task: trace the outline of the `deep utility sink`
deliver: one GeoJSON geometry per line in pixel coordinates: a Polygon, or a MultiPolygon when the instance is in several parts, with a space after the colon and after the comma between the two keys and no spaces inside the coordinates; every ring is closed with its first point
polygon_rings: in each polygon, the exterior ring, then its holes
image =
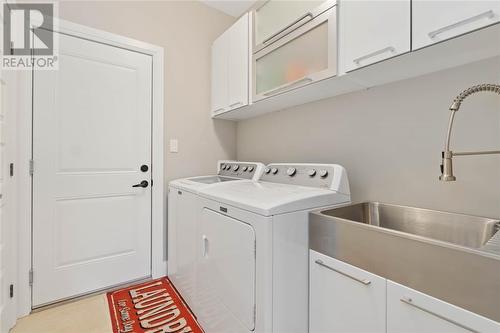
{"type": "Polygon", "coordinates": [[[375,274],[463,308],[500,322],[500,241],[499,220],[416,208],[368,202],[332,209],[324,209],[310,213],[309,234],[309,245],[312,250],[345,262],[375,274]]]}
{"type": "Polygon", "coordinates": [[[495,235],[500,225],[500,221],[493,219],[467,215],[450,213],[426,209],[384,204],[375,202],[367,202],[341,208],[323,211],[322,214],[347,220],[371,225],[419,236],[450,243],[471,248],[481,248],[495,235]]]}

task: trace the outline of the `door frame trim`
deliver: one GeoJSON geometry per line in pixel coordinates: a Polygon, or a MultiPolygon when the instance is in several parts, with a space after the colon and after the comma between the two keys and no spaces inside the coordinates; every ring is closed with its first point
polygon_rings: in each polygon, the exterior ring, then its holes
{"type": "MultiPolygon", "coordinates": [[[[164,179],[164,48],[130,38],[59,19],[54,19],[58,32],[90,40],[143,53],[151,56],[153,65],[152,78],[152,176],[153,182],[151,204],[152,231],[151,236],[151,278],[157,278],[167,274],[166,238],[166,214],[166,190],[164,179]]],[[[18,228],[18,318],[27,315],[32,311],[32,299],[29,273],[32,268],[32,179],[29,173],[29,166],[32,156],[32,78],[30,70],[19,74],[19,93],[17,97],[20,104],[18,111],[18,176],[18,217],[19,221],[18,228]]]]}

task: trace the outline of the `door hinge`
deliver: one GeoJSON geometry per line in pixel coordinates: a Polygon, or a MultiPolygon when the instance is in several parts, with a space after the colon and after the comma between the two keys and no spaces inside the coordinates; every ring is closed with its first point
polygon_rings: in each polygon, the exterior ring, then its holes
{"type": "Polygon", "coordinates": [[[34,160],[30,159],[29,164],[29,174],[32,176],[34,173],[34,160]]]}
{"type": "Polygon", "coordinates": [[[10,284],[9,289],[9,294],[10,298],[13,298],[14,296],[14,285],[12,284],[10,284]]]}
{"type": "Polygon", "coordinates": [[[14,163],[10,163],[9,166],[9,171],[10,177],[13,177],[14,175],[14,163]]]}
{"type": "Polygon", "coordinates": [[[32,268],[29,272],[29,285],[32,286],[33,284],[33,272],[32,268]]]}

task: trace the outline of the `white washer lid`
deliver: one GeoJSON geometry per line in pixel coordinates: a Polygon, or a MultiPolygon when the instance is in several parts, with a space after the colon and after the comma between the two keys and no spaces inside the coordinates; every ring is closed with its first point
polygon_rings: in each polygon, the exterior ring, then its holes
{"type": "MultiPolygon", "coordinates": [[[[217,186],[223,183],[223,182],[216,181],[212,182],[207,180],[214,178],[231,178],[223,176],[215,175],[208,175],[206,176],[201,176],[193,177],[178,179],[174,180],[169,183],[169,186],[175,188],[194,193],[198,193],[201,188],[212,186],[217,186]]],[[[233,178],[229,181],[224,182],[247,181],[251,181],[237,178],[233,178]]]]}
{"type": "Polygon", "coordinates": [[[349,196],[329,189],[284,184],[267,182],[257,182],[248,181],[244,182],[227,182],[211,187],[207,187],[199,189],[199,195],[206,198],[259,214],[265,216],[270,216],[290,212],[315,208],[349,202],[349,196]]]}

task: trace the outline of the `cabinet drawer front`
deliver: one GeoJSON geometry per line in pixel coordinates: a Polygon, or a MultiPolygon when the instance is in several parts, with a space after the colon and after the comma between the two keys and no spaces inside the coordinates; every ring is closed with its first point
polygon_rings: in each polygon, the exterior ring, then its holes
{"type": "Polygon", "coordinates": [[[500,1],[459,1],[455,0],[451,1],[430,1],[414,0],[412,3],[412,48],[414,50],[484,27],[496,23],[500,21],[500,1]]]}
{"type": "Polygon", "coordinates": [[[454,332],[473,332],[496,333],[500,332],[500,324],[471,312],[391,281],[387,281],[387,333],[413,332],[417,333],[454,332]]]}
{"type": "Polygon", "coordinates": [[[410,0],[399,0],[397,1],[341,1],[339,5],[340,58],[340,72],[346,72],[372,64],[410,51],[410,0]]]}
{"type": "Polygon", "coordinates": [[[336,16],[336,8],[332,8],[271,46],[253,55],[254,84],[253,89],[253,102],[262,99],[335,75],[337,67],[336,16]]]}
{"type": "Polygon", "coordinates": [[[309,323],[310,333],[323,332],[335,333],[339,332],[385,332],[386,312],[386,280],[378,276],[314,251],[310,250],[310,318],[309,323]]]}

